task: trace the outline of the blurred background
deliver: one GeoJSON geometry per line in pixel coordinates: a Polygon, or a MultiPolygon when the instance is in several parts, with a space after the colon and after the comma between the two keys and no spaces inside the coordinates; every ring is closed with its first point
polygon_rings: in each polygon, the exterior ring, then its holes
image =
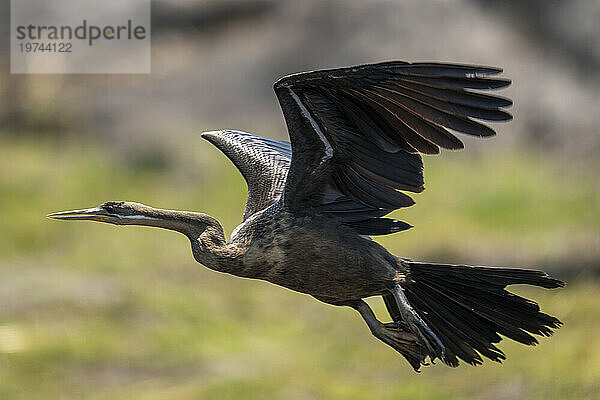
{"type": "MultiPolygon", "coordinates": [[[[369,1],[185,0],[153,2],[152,75],[9,75],[9,0],[0,0],[0,317],[0,399],[460,399],[597,399],[600,395],[600,303],[598,295],[600,271],[600,23],[600,3],[592,0],[506,0],[369,1]],[[281,75],[307,70],[395,59],[471,63],[503,67],[513,85],[501,94],[514,99],[514,122],[493,125],[499,136],[486,140],[466,140],[466,151],[425,158],[426,191],[416,196],[417,204],[394,215],[416,226],[410,231],[379,239],[393,253],[414,259],[543,269],[569,282],[565,289],[554,291],[517,287],[516,292],[537,299],[545,311],[559,317],[566,325],[534,349],[503,341],[501,347],[509,357],[504,363],[452,369],[437,364],[417,375],[397,353],[372,337],[355,311],[323,305],[309,297],[262,282],[245,280],[212,272],[195,263],[184,237],[165,231],[45,220],[48,212],[94,206],[109,200],[131,200],[162,208],[199,210],[217,217],[229,232],[239,223],[245,199],[245,183],[223,155],[198,136],[201,131],[230,127],[283,140],[288,136],[271,85],[281,75]]],[[[383,318],[383,305],[371,302],[383,318]]]]}

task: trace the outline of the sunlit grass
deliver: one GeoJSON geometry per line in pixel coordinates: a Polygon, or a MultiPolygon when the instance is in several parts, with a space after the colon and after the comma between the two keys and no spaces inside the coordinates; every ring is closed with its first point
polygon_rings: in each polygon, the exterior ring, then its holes
{"type": "MultiPolygon", "coordinates": [[[[505,363],[454,369],[438,366],[426,368],[417,376],[393,350],[375,340],[353,310],[328,306],[302,295],[263,282],[251,281],[212,272],[193,262],[187,241],[179,234],[159,230],[86,223],[64,223],[43,218],[48,212],[94,206],[106,200],[134,200],[158,207],[201,210],[219,218],[229,232],[239,220],[244,201],[244,183],[227,160],[198,138],[191,148],[179,148],[174,161],[163,168],[142,167],[128,157],[109,156],[98,146],[79,142],[57,145],[50,142],[12,139],[0,145],[0,231],[0,399],[18,399],[297,399],[376,399],[565,398],[595,399],[600,389],[600,335],[598,287],[591,279],[578,281],[557,292],[518,287],[519,292],[538,300],[544,309],[566,322],[552,339],[542,338],[539,347],[530,348],[507,342],[500,345],[509,357],[505,363]]],[[[413,230],[381,240],[396,254],[418,258],[441,257],[541,262],[567,256],[597,256],[600,207],[597,186],[578,182],[593,182],[594,173],[554,169],[546,159],[531,160],[523,155],[501,154],[483,159],[453,156],[426,160],[427,191],[416,197],[418,204],[395,215],[416,226],[413,230]]],[[[376,311],[383,315],[383,305],[375,302],[376,311]]]]}

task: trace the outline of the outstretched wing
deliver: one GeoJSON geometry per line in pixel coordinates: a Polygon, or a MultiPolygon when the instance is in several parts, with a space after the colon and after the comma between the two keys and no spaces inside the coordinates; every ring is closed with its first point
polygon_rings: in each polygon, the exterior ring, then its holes
{"type": "Polygon", "coordinates": [[[239,131],[222,130],[202,133],[202,137],[208,140],[223,152],[234,164],[242,174],[247,183],[248,189],[248,196],[243,216],[243,221],[256,212],[266,208],[277,201],[282,194],[292,155],[291,144],[287,142],[266,138],[239,131]]]}
{"type": "Polygon", "coordinates": [[[475,120],[504,121],[513,118],[502,109],[513,104],[509,99],[482,94],[475,91],[504,88],[510,84],[509,80],[489,77],[500,73],[501,69],[477,66],[427,63],[386,62],[383,63],[297,74],[285,77],[275,83],[274,88],[285,117],[292,144],[293,156],[281,203],[292,211],[300,213],[309,211],[334,214],[362,234],[372,235],[392,233],[410,227],[405,223],[380,217],[396,209],[413,205],[413,200],[401,191],[420,192],[424,189],[421,153],[430,154],[438,153],[440,148],[461,149],[464,145],[451,131],[481,137],[495,135],[494,130],[475,120]]]}

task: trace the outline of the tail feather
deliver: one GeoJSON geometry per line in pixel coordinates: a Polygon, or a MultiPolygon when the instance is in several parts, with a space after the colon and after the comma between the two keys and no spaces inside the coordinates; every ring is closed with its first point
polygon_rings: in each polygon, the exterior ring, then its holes
{"type": "Polygon", "coordinates": [[[453,367],[458,366],[458,361],[457,357],[473,365],[481,364],[483,361],[479,353],[495,361],[505,359],[504,353],[493,345],[501,340],[500,336],[487,326],[486,321],[466,314],[464,310],[448,307],[435,296],[431,296],[426,292],[407,290],[407,296],[415,308],[424,313],[423,318],[437,335],[446,347],[444,362],[453,367]]]}
{"type": "Polygon", "coordinates": [[[404,264],[408,266],[407,278],[402,287],[409,301],[446,347],[444,362],[451,366],[458,366],[460,359],[470,364],[476,365],[483,362],[482,356],[495,361],[500,362],[505,359],[504,353],[494,345],[502,340],[501,335],[527,345],[534,345],[539,342],[533,335],[551,336],[553,329],[559,328],[562,324],[558,319],[541,312],[538,304],[533,301],[508,292],[504,287],[514,284],[525,284],[549,288],[556,288],[564,286],[563,282],[552,278],[542,271],[502,268],[422,263],[403,260],[404,264]]]}
{"type": "Polygon", "coordinates": [[[505,335],[516,341],[529,345],[537,343],[536,339],[524,331],[526,331],[537,334],[546,333],[550,330],[544,325],[547,321],[542,317],[550,317],[545,314],[538,312],[527,312],[525,308],[508,308],[515,306],[506,302],[502,302],[503,299],[494,299],[495,294],[491,294],[485,297],[476,289],[472,289],[472,293],[464,294],[469,288],[461,288],[460,292],[448,284],[445,288],[441,285],[432,283],[431,285],[423,284],[436,292],[441,296],[452,302],[466,309],[469,309],[480,317],[490,322],[499,328],[498,333],[505,335]],[[486,300],[478,302],[477,308],[472,308],[474,297],[486,300]]]}

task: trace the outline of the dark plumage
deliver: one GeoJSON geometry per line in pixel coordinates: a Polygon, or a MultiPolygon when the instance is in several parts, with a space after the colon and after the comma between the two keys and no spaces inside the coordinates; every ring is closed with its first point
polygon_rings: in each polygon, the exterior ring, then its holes
{"type": "Polygon", "coordinates": [[[460,359],[471,364],[480,364],[483,356],[497,362],[505,356],[495,345],[504,336],[528,345],[538,343],[532,334],[547,336],[562,323],[540,311],[536,303],[508,292],[506,286],[520,283],[556,289],[564,284],[539,271],[516,269],[419,263],[394,256],[368,236],[396,233],[412,226],[384,216],[392,211],[415,204],[407,192],[421,192],[424,188],[421,153],[434,154],[443,149],[461,149],[463,144],[454,132],[482,137],[495,135],[493,130],[477,120],[506,121],[512,118],[504,109],[512,104],[509,99],[477,92],[507,87],[511,81],[494,77],[501,69],[475,66],[428,63],[391,62],[290,75],[276,82],[274,88],[286,120],[291,143],[269,139],[242,132],[226,130],[203,133],[203,137],[219,148],[238,167],[249,187],[243,221],[227,240],[219,222],[205,214],[154,209],[137,203],[109,202],[95,208],[51,214],[50,218],[93,220],[118,224],[157,226],[181,232],[190,239],[195,260],[212,269],[244,277],[261,279],[307,294],[330,304],[350,306],[358,310],[374,335],[403,355],[417,371],[426,360],[439,358],[449,366],[457,366],[460,359]],[[363,298],[381,295],[394,322],[386,324],[379,322],[363,298]]]}

